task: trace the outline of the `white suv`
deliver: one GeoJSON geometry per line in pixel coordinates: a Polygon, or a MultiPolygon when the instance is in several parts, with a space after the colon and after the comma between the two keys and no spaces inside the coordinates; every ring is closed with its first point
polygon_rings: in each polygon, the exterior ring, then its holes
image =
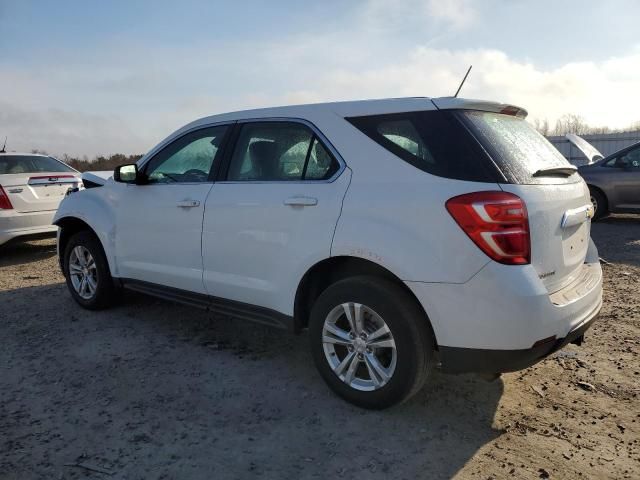
{"type": "Polygon", "coordinates": [[[169,136],[134,165],[120,166],[102,186],[95,182],[64,200],[56,216],[60,262],[73,298],[83,307],[94,309],[110,306],[121,287],[298,332],[307,328],[316,367],[332,389],[346,400],[367,408],[383,408],[406,399],[423,386],[431,371],[496,373],[526,368],[569,342],[579,342],[601,308],[602,274],[596,249],[590,238],[591,207],[588,189],[576,171],[548,142],[525,122],[526,111],[514,106],[452,98],[410,98],[281,107],[217,115],[195,121],[169,136]]]}

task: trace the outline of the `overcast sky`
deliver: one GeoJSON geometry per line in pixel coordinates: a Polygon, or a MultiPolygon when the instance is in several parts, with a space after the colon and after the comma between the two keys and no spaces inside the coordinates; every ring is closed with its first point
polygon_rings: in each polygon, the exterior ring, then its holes
{"type": "Polygon", "coordinates": [[[515,103],[528,109],[531,118],[547,119],[553,124],[563,113],[581,114],[590,124],[623,127],[640,120],[640,2],[635,0],[603,1],[492,0],[388,1],[383,0],[302,2],[284,1],[83,1],[0,1],[0,136],[8,135],[9,150],[43,149],[55,154],[89,155],[117,153],[143,153],[179,126],[201,116],[244,108],[324,101],[406,96],[451,96],[469,64],[474,68],[460,96],[515,103]]]}

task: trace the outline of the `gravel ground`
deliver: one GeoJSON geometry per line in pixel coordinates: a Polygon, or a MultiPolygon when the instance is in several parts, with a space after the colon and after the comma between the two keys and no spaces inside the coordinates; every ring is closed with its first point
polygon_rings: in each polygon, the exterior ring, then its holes
{"type": "Polygon", "coordinates": [[[130,293],[121,306],[105,312],[85,312],[71,300],[58,269],[53,239],[13,245],[0,249],[0,479],[59,479],[350,478],[356,476],[370,478],[640,478],[640,217],[617,216],[593,225],[593,236],[605,261],[605,302],[599,322],[591,329],[582,348],[571,345],[534,367],[488,383],[471,375],[451,376],[436,374],[432,383],[406,404],[378,413],[352,407],[331,394],[314,369],[304,334],[299,337],[130,293]]]}

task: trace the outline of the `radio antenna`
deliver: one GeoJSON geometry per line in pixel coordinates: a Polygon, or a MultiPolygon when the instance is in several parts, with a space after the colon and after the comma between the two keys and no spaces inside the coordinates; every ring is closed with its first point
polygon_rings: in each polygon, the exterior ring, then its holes
{"type": "Polygon", "coordinates": [[[469,74],[472,68],[472,65],[470,65],[456,92],[454,96],[454,98],[457,97],[469,74]]]}
{"type": "Polygon", "coordinates": [[[7,136],[5,136],[5,139],[4,144],[2,148],[2,150],[0,150],[0,153],[6,153],[6,148],[7,136]]]}

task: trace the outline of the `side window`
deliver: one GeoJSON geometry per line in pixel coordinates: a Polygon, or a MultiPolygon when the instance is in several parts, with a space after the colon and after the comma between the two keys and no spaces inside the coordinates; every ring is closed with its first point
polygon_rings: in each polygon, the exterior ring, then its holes
{"type": "Polygon", "coordinates": [[[403,161],[427,173],[447,178],[481,182],[495,182],[501,178],[491,160],[462,122],[452,112],[430,110],[421,111],[351,117],[347,117],[346,120],[377,144],[403,161]]]}
{"type": "Polygon", "coordinates": [[[228,126],[217,126],[191,132],[170,144],[158,153],[146,166],[145,170],[149,183],[175,183],[206,182],[216,162],[220,160],[218,154],[228,126]]]}
{"type": "Polygon", "coordinates": [[[227,181],[292,181],[325,179],[333,175],[338,167],[337,162],[333,159],[319,142],[312,131],[303,124],[292,122],[258,122],[243,124],[231,159],[227,181]]]}
{"type": "Polygon", "coordinates": [[[329,178],[333,176],[340,166],[338,164],[316,137],[314,140],[309,156],[304,177],[307,180],[320,180],[329,178]]]}
{"type": "Polygon", "coordinates": [[[616,166],[621,168],[632,169],[640,169],[640,148],[636,148],[619,157],[616,162],[616,166]]]}

